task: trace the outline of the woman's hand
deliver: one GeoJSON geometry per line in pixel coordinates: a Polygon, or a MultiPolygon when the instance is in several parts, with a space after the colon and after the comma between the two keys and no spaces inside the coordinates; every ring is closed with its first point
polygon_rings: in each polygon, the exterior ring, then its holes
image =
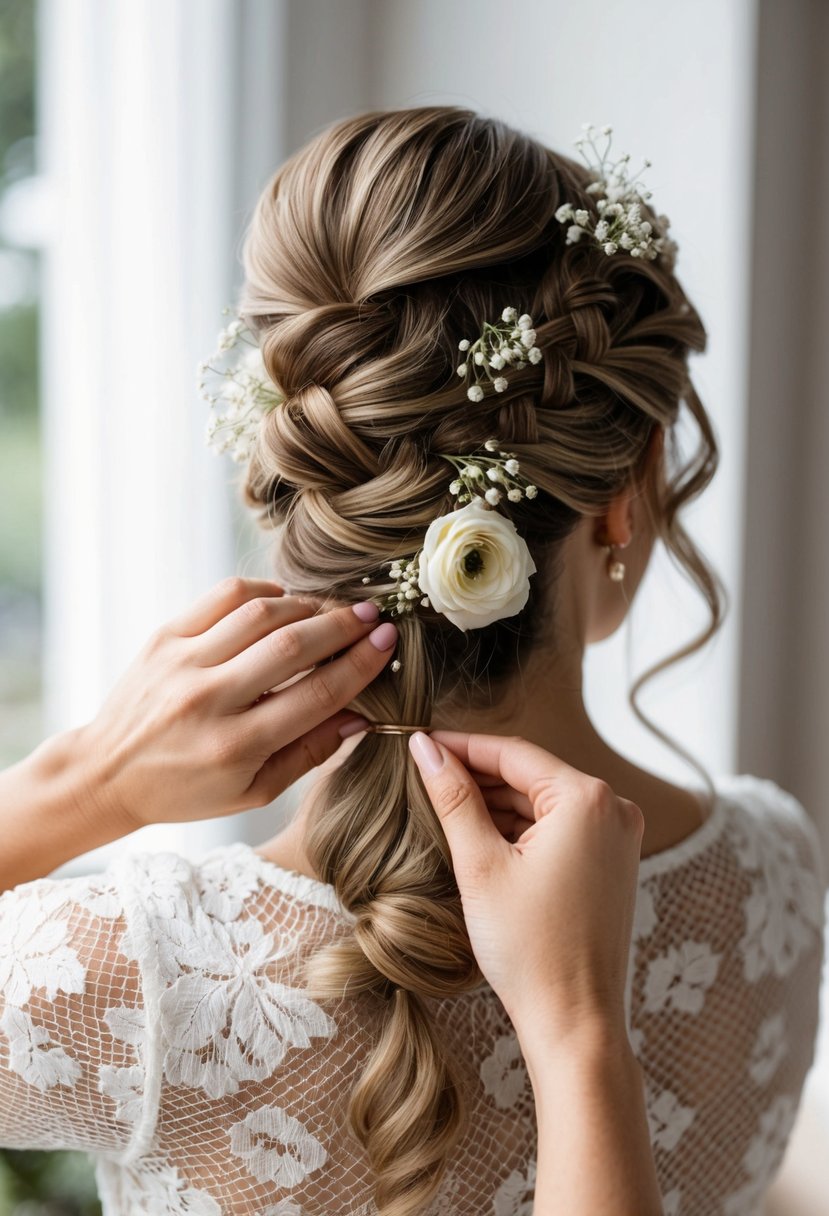
{"type": "Polygon", "coordinates": [[[283,595],[276,583],[232,577],[216,585],[185,612],[156,630],[113,689],[95,718],[76,732],[76,748],[86,763],[85,795],[91,807],[133,828],[156,822],[189,820],[219,816],[267,804],[294,781],[334,753],[345,734],[366,724],[353,713],[340,712],[382,669],[392,654],[398,631],[389,621],[377,626],[378,608],[369,602],[324,612],[311,600],[283,595]]]}
{"type": "Polygon", "coordinates": [[[523,738],[444,731],[412,735],[410,747],[449,844],[472,948],[483,973],[518,1028],[541,1032],[556,1039],[584,1026],[624,1027],[624,995],[644,819],[638,806],[616,795],[606,783],[577,770],[523,738]]]}

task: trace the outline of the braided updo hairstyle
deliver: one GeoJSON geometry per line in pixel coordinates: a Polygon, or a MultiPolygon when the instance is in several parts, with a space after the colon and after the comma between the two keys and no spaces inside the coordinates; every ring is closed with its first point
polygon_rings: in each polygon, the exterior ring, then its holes
{"type": "MultiPolygon", "coordinates": [[[[419,549],[430,521],[457,505],[448,490],[453,469],[435,453],[473,453],[491,436],[518,456],[522,472],[540,491],[534,500],[509,504],[509,513],[538,566],[527,605],[518,615],[466,633],[422,606],[398,619],[400,671],[384,670],[352,705],[374,721],[429,724],[435,702],[486,703],[540,637],[555,645],[555,622],[542,621],[562,542],[582,516],[602,514],[616,494],[642,477],[652,430],[663,427],[667,443],[657,472],[641,484],[657,536],[705,596],[711,621],[699,637],[640,677],[630,695],[634,709],[633,693],[647,677],[703,645],[721,624],[724,588],[677,519],[678,509],[705,489],[717,468],[718,450],[709,419],[688,375],[688,354],[706,349],[705,327],[666,261],[607,254],[590,239],[569,245],[555,210],[566,201],[597,216],[588,168],[492,118],[458,107],[433,106],[365,113],[328,126],[277,169],[258,199],[244,243],[245,282],[237,311],[260,342],[265,367],[286,398],[262,420],[243,493],[263,527],[278,526],[278,575],[290,590],[350,603],[391,589],[387,563],[419,549]],[[499,317],[505,304],[532,315],[544,360],[510,372],[508,391],[471,403],[456,372],[459,341],[499,317]],[[680,464],[674,428],[683,400],[699,434],[697,450],[669,476],[669,458],[680,464]]],[[[446,841],[410,757],[405,736],[368,733],[324,784],[309,815],[304,847],[314,869],[356,918],[353,935],[326,946],[307,960],[309,993],[319,999],[374,992],[386,1011],[380,1038],[350,1098],[349,1125],[365,1149],[376,1179],[375,1201],[383,1216],[408,1216],[427,1205],[466,1126],[462,1082],[436,1031],[428,1000],[466,992],[482,982],[467,935],[446,841]]]]}

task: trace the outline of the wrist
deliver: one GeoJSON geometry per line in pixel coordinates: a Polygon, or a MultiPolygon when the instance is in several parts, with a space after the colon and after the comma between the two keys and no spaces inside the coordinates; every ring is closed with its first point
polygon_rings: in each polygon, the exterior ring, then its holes
{"type": "Polygon", "coordinates": [[[519,1040],[534,1094],[539,1117],[549,1104],[558,1105],[563,1088],[569,1092],[581,1088],[587,1093],[604,1092],[608,1086],[622,1089],[630,1095],[642,1089],[643,1082],[640,1063],[635,1056],[625,1028],[600,1024],[573,1031],[554,1043],[548,1038],[519,1040]]]}
{"type": "Polygon", "coordinates": [[[629,1038],[623,1008],[579,1010],[538,1003],[524,1013],[511,1018],[524,1055],[530,1065],[535,1060],[542,1062],[562,1058],[601,1062],[608,1059],[636,1059],[629,1038]]]}
{"type": "Polygon", "coordinates": [[[5,844],[0,864],[0,890],[47,875],[66,861],[127,834],[132,828],[117,807],[108,805],[105,791],[96,787],[83,727],[51,735],[23,759],[0,775],[0,830],[5,844]]]}

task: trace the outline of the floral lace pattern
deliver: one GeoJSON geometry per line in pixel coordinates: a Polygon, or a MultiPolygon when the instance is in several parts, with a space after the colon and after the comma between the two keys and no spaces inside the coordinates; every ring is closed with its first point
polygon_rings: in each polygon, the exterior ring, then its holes
{"type": "MultiPolygon", "coordinates": [[[[24,884],[0,897],[0,1142],[13,1147],[80,1147],[94,1153],[105,1216],[223,1216],[248,1211],[262,1216],[375,1215],[369,1164],[345,1127],[345,1106],[374,1031],[367,1002],[351,996],[324,1008],[303,992],[299,963],[303,948],[348,931],[353,920],[327,884],[281,869],[239,844],[215,850],[196,864],[167,852],[126,857],[101,876],[24,884]]],[[[746,775],[721,779],[713,816],[685,841],[640,863],[626,1004],[631,1042],[643,1068],[647,1118],[666,1216],[753,1216],[785,1152],[814,1047],[821,971],[826,880],[814,831],[801,805],[772,783],[746,775]]],[[[427,1216],[531,1216],[537,1175],[533,1091],[514,1028],[487,986],[469,995],[433,1004],[447,1050],[470,1063],[470,1125],[427,1216]]]]}
{"type": "Polygon", "coordinates": [[[747,980],[756,981],[769,971],[782,978],[789,974],[803,951],[809,948],[823,924],[823,893],[818,876],[799,861],[793,840],[782,839],[772,823],[747,824],[736,819],[729,827],[740,864],[752,875],[751,888],[745,900],[745,930],[739,944],[747,980]]]}

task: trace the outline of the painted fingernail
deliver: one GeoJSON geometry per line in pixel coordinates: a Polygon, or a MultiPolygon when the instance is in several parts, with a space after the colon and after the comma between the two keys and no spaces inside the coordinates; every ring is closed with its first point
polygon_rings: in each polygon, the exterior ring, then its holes
{"type": "Polygon", "coordinates": [[[379,608],[377,604],[372,601],[363,601],[352,605],[353,611],[360,621],[365,623],[369,623],[376,620],[379,616],[379,608]]]}
{"type": "Polygon", "coordinates": [[[444,758],[434,741],[425,732],[414,732],[410,737],[409,746],[413,756],[421,771],[427,775],[433,775],[443,766],[444,758]]]}
{"type": "Polygon", "coordinates": [[[368,635],[370,641],[374,647],[381,651],[385,651],[390,649],[396,644],[398,633],[396,626],[391,622],[386,621],[379,625],[368,635]]]}
{"type": "Polygon", "coordinates": [[[344,723],[339,729],[338,733],[341,738],[346,738],[365,730],[369,724],[368,719],[362,716],[358,716],[344,723]]]}

